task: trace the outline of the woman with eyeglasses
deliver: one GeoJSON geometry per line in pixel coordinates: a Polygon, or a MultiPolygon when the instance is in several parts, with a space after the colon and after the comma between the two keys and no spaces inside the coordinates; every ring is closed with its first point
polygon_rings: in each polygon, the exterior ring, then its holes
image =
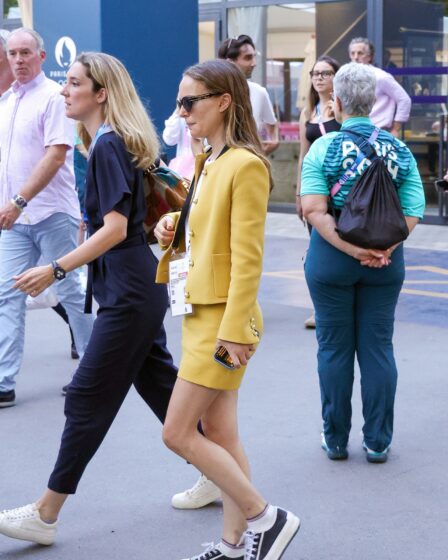
{"type": "Polygon", "coordinates": [[[212,149],[197,158],[193,185],[183,211],[162,217],[155,231],[160,243],[166,250],[160,262],[157,281],[174,283],[178,278],[176,270],[187,271],[181,307],[187,306],[183,324],[181,364],[165,422],[164,441],[169,448],[193,464],[223,491],[224,523],[222,540],[194,558],[194,560],[278,560],[299,528],[299,519],[291,513],[267,503],[250,481],[249,464],[238,435],[237,410],[238,392],[246,367],[258,345],[262,330],[262,315],[256,298],[262,269],[264,229],[271,180],[269,164],[263,154],[251,108],[247,81],[235,65],[222,59],[196,65],[186,71],[180,84],[178,105],[193,137],[206,138],[212,149]],[[196,428],[200,419],[205,435],[201,435],[196,428]]]}
{"type": "MultiPolygon", "coordinates": [[[[301,172],[304,159],[314,141],[328,133],[340,130],[341,124],[336,121],[333,110],[333,79],[339,68],[339,63],[334,59],[328,56],[320,56],[310,72],[311,83],[306,106],[301,113],[299,122],[300,146],[296,192],[296,210],[299,217],[303,222],[303,216],[300,193],[301,189],[301,172]]],[[[305,327],[311,329],[316,327],[314,311],[311,316],[305,320],[305,327]]],[[[312,228],[308,223],[309,232],[312,228]]]]}
{"type": "MultiPolygon", "coordinates": [[[[37,502],[11,510],[0,512],[0,534],[45,545],[53,544],[58,524],[58,516],[68,496],[75,493],[85,468],[103,441],[132,384],[159,419],[163,423],[177,372],[167,348],[163,321],[168,304],[166,288],[155,283],[157,261],[147,243],[143,223],[147,212],[144,193],[143,173],[156,159],[159,147],[156,133],[126,69],[116,58],[102,53],[82,53],[68,71],[67,82],[62,91],[65,100],[67,116],[82,122],[80,135],[89,152],[85,205],[90,236],[82,245],[51,264],[30,269],[16,278],[16,287],[28,294],[36,295],[80,266],[90,262],[89,276],[94,295],[99,307],[89,344],[68,389],[65,404],[66,421],[58,457],[46,490],[37,502]]],[[[105,492],[108,485],[101,480],[105,492]]]]}

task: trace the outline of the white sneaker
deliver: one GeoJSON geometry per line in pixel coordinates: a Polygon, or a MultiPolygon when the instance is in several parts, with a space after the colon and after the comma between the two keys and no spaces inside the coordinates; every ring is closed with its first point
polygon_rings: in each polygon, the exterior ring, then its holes
{"type": "Polygon", "coordinates": [[[35,503],[9,510],[0,511],[0,533],[12,538],[34,542],[43,545],[51,545],[54,541],[58,522],[51,523],[45,523],[41,518],[38,510],[35,503]]]}
{"type": "Polygon", "coordinates": [[[315,313],[313,311],[312,315],[305,320],[304,323],[305,328],[310,329],[315,329],[316,327],[315,313]]]}
{"type": "Polygon", "coordinates": [[[179,509],[199,509],[221,498],[221,491],[213,482],[207,479],[205,475],[202,474],[194,486],[186,491],[176,494],[172,498],[172,507],[179,509]]]}

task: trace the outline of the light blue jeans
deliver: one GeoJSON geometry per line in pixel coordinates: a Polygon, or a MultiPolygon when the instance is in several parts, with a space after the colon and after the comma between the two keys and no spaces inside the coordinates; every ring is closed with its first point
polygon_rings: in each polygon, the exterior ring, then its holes
{"type": "MultiPolygon", "coordinates": [[[[19,290],[13,288],[14,282],[13,277],[36,265],[41,255],[44,263],[50,263],[76,248],[79,221],[64,213],[57,213],[34,225],[15,224],[11,230],[3,230],[0,237],[0,392],[11,391],[15,386],[15,377],[20,370],[23,354],[26,308],[25,304],[26,296],[19,290]]],[[[59,300],[67,312],[78,352],[82,356],[89,340],[93,324],[93,316],[84,313],[85,292],[80,281],[79,269],[69,273],[65,279],[54,284],[59,300]]]]}

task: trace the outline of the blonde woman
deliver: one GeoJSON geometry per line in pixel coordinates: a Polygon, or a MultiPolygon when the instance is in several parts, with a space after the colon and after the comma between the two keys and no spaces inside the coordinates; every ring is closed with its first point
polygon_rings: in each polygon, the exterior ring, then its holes
{"type": "Polygon", "coordinates": [[[63,281],[64,276],[83,264],[90,263],[89,278],[99,308],[92,335],[86,351],[67,391],[65,409],[66,421],[58,457],[46,490],[36,503],[0,513],[0,533],[15,538],[48,545],[54,541],[60,511],[68,495],[74,493],[84,470],[103,440],[132,384],[158,417],[163,422],[177,372],[166,346],[163,321],[167,305],[166,287],[154,283],[157,261],[147,244],[142,224],[146,213],[143,185],[143,172],[156,158],[158,151],[156,134],[124,66],[114,57],[99,53],[83,53],[68,71],[67,83],[62,92],[65,98],[67,116],[82,122],[80,135],[89,152],[86,192],[86,208],[90,236],[81,246],[50,264],[28,270],[16,278],[16,287],[34,297],[55,281],[63,281]]]}
{"type": "Polygon", "coordinates": [[[267,503],[250,481],[249,465],[238,435],[237,412],[238,390],[246,367],[258,344],[262,329],[262,315],[256,299],[262,267],[264,229],[270,185],[269,164],[263,155],[251,109],[248,85],[243,73],[232,63],[216,59],[191,67],[185,73],[179,87],[178,108],[194,138],[206,138],[212,149],[197,158],[191,204],[186,204],[182,212],[163,217],[156,228],[156,237],[167,250],[159,264],[158,281],[168,281],[168,270],[181,266],[171,257],[183,255],[188,272],[185,290],[185,303],[192,306],[192,313],[184,316],[181,365],[164,426],[164,440],[167,446],[193,464],[223,491],[224,521],[222,540],[194,558],[194,560],[278,560],[299,528],[299,519],[291,513],[267,503]],[[202,420],[205,437],[195,427],[202,420]]]}

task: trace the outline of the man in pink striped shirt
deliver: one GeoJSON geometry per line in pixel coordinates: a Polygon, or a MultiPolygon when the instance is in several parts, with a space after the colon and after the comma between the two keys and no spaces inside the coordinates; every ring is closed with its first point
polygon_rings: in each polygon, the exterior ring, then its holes
{"type": "Polygon", "coordinates": [[[349,55],[352,62],[367,64],[371,67],[375,74],[377,82],[375,94],[376,96],[376,101],[370,114],[370,118],[375,125],[381,128],[388,130],[396,137],[400,136],[401,125],[406,122],[409,118],[411,107],[411,100],[409,96],[392,75],[379,68],[372,65],[375,52],[374,45],[366,38],[361,37],[351,40],[349,47],[349,55]]]}

